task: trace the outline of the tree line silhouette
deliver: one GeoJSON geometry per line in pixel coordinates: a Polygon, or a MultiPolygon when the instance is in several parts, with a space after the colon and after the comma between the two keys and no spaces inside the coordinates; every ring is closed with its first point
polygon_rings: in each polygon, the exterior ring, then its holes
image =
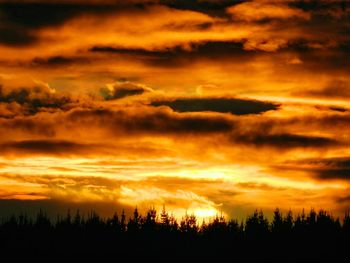
{"type": "Polygon", "coordinates": [[[95,211],[83,216],[78,210],[73,215],[70,211],[64,216],[59,216],[55,219],[50,218],[44,211],[40,211],[35,218],[31,218],[25,214],[2,219],[0,225],[0,250],[2,257],[20,258],[41,260],[57,259],[66,260],[71,258],[86,259],[95,259],[99,261],[103,258],[117,262],[123,258],[156,262],[187,260],[204,261],[224,260],[230,262],[349,262],[350,228],[350,214],[346,213],[343,219],[335,218],[328,212],[321,210],[317,212],[312,209],[307,213],[303,212],[294,216],[291,211],[284,214],[277,208],[274,212],[273,218],[270,222],[261,211],[256,211],[240,222],[235,219],[228,220],[222,216],[216,216],[208,222],[198,222],[194,215],[186,215],[179,222],[163,208],[159,216],[155,209],[151,209],[143,216],[135,209],[133,215],[127,219],[124,211],[120,214],[115,213],[112,217],[102,218],[95,211]]]}

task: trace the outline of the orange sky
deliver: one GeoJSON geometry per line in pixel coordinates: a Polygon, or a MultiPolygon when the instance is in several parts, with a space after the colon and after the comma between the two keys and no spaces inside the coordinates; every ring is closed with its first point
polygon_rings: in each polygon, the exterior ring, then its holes
{"type": "Polygon", "coordinates": [[[336,0],[254,0],[122,1],[66,1],[19,0],[0,2],[0,199],[0,214],[18,209],[34,210],[42,204],[50,210],[59,207],[85,207],[107,211],[165,206],[178,217],[190,211],[200,217],[209,217],[219,213],[237,217],[243,216],[257,208],[269,211],[276,208],[297,210],[322,207],[340,215],[350,208],[350,167],[350,109],[348,104],[350,96],[349,56],[350,46],[350,3],[336,0]]]}

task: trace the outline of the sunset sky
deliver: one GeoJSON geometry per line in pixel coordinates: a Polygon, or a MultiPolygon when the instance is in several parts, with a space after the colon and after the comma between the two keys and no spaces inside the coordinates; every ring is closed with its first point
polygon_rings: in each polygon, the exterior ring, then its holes
{"type": "Polygon", "coordinates": [[[21,210],[32,211],[42,208],[54,211],[70,208],[94,209],[109,214],[114,211],[165,207],[178,218],[188,212],[204,218],[222,213],[230,217],[244,216],[256,208],[271,211],[276,207],[298,211],[311,208],[323,208],[341,216],[350,206],[350,2],[335,0],[125,0],[20,0],[0,1],[0,215],[21,210]]]}

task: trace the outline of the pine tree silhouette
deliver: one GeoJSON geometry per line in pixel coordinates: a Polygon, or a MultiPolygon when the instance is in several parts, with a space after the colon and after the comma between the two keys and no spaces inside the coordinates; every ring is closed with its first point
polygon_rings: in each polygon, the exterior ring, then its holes
{"type": "Polygon", "coordinates": [[[333,217],[331,213],[321,210],[317,212],[312,208],[308,213],[303,212],[294,218],[291,210],[284,214],[277,208],[270,223],[261,211],[256,210],[241,223],[234,219],[228,220],[221,215],[199,225],[195,216],[186,214],[179,224],[174,216],[169,214],[164,207],[158,218],[155,208],[150,208],[143,217],[136,207],[132,216],[128,220],[123,210],[120,217],[116,212],[111,217],[103,218],[93,211],[84,216],[78,209],[72,217],[69,209],[64,217],[58,216],[54,221],[41,209],[34,220],[22,213],[18,216],[13,215],[0,221],[0,251],[4,258],[10,255],[13,259],[25,255],[27,260],[47,256],[56,256],[63,260],[69,257],[79,257],[79,260],[96,258],[100,260],[104,256],[126,255],[134,259],[146,261],[160,258],[162,262],[170,256],[172,260],[178,261],[187,258],[198,261],[209,261],[226,260],[234,262],[278,262],[282,261],[291,262],[338,262],[348,255],[348,245],[350,241],[350,216],[347,212],[342,221],[338,218],[333,217]]]}

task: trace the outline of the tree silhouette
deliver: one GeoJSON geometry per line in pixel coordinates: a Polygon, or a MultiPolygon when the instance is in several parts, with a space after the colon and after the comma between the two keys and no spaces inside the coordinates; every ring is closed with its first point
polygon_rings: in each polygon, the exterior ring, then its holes
{"type": "Polygon", "coordinates": [[[180,261],[187,257],[195,261],[210,261],[225,260],[229,262],[278,262],[282,261],[291,262],[338,262],[348,255],[348,246],[350,239],[350,216],[347,212],[342,220],[333,217],[331,213],[321,210],[317,212],[312,208],[307,214],[304,210],[294,218],[291,210],[284,214],[277,208],[270,223],[261,211],[256,210],[241,223],[234,219],[227,220],[223,215],[218,215],[199,225],[195,216],[186,214],[178,224],[174,216],[169,214],[164,206],[158,218],[155,208],[150,208],[143,217],[136,207],[132,216],[128,220],[123,210],[120,217],[116,212],[111,217],[103,218],[93,211],[85,215],[78,210],[73,217],[68,209],[66,216],[58,216],[54,221],[41,209],[34,219],[22,213],[18,216],[13,215],[0,221],[0,251],[4,258],[11,255],[12,259],[25,255],[26,260],[48,256],[54,256],[63,260],[69,257],[77,257],[81,260],[95,258],[99,260],[104,256],[126,255],[136,260],[154,260],[159,258],[162,263],[168,259],[180,261]]]}

